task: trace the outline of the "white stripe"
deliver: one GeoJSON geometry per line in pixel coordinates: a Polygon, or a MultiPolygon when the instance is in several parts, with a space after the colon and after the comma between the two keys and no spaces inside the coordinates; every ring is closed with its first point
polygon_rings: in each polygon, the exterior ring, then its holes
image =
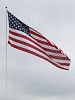
{"type": "Polygon", "coordinates": [[[38,51],[28,46],[20,44],[11,40],[9,40],[10,42],[11,43],[16,45],[17,46],[30,50],[38,54],[39,54],[48,59],[60,66],[62,67],[60,68],[67,68],[68,70],[68,66],[62,66],[54,61],[50,59],[45,55],[42,53],[41,53],[38,51]]]}
{"type": "MultiPolygon", "coordinates": [[[[54,47],[49,45],[43,44],[38,42],[38,44],[39,44],[44,48],[52,49],[53,50],[58,50],[54,47]]],[[[46,40],[41,38],[37,36],[35,36],[31,34],[32,37],[38,40],[44,41],[43,40],[45,41],[43,42],[48,42],[46,40]]]]}
{"type": "MultiPolygon", "coordinates": [[[[35,52],[41,55],[55,63],[60,66],[62,67],[60,68],[67,68],[68,70],[68,66],[62,66],[51,59],[50,59],[44,54],[30,47],[17,43],[11,40],[9,40],[10,42],[16,45],[24,48],[25,46],[25,48],[35,52]]],[[[10,28],[11,31],[18,33],[20,32],[22,35],[26,35],[27,36],[33,40],[35,41],[35,40],[31,38],[31,37],[24,33],[20,31],[13,29],[10,28]]],[[[40,47],[38,46],[37,46],[38,48],[40,47]]],[[[12,36],[10,37],[12,37],[15,35],[12,36]]],[[[41,47],[40,49],[42,50],[41,47]]],[[[11,35],[11,34],[10,33],[10,35],[11,35]]],[[[17,36],[15,36],[15,37],[16,37],[17,36]]],[[[23,38],[22,39],[23,41],[23,38]]],[[[20,38],[20,40],[21,40],[21,39],[20,38]]],[[[31,43],[31,42],[30,41],[30,43],[31,43]]],[[[38,43],[38,42],[37,41],[37,43],[38,43]]],[[[55,56],[55,53],[54,54],[55,56]]]]}
{"type": "Polygon", "coordinates": [[[9,30],[13,31],[11,32],[20,33],[21,35],[25,35],[29,37],[31,36],[29,36],[25,33],[21,31],[15,29],[9,28],[9,30]]]}
{"type": "MultiPolygon", "coordinates": [[[[39,43],[35,40],[26,34],[17,30],[15,31],[14,29],[10,29],[10,30],[19,34],[21,34],[29,38],[35,42],[39,44],[41,46],[40,48],[38,45],[38,48],[42,50],[49,55],[50,53],[50,55],[54,55],[58,56],[56,53],[52,53],[48,51],[42,49],[41,47],[42,47],[44,47],[44,45],[39,43]]],[[[10,36],[16,39],[24,41],[30,43],[35,46],[37,45],[32,42],[28,40],[21,37],[10,34],[10,36]]],[[[51,48],[48,49],[55,49],[50,46],[51,48]]],[[[59,56],[60,56],[64,56],[60,54],[59,56]]]]}
{"type": "Polygon", "coordinates": [[[31,34],[32,37],[38,40],[40,40],[44,42],[46,42],[48,41],[40,37],[33,34],[31,34]]]}
{"type": "MultiPolygon", "coordinates": [[[[40,45],[40,42],[39,44],[36,40],[29,36],[25,33],[11,28],[8,28],[13,32],[15,32],[22,35],[26,36],[36,42],[40,45]]],[[[42,48],[43,47],[45,46],[41,44],[42,48]]]]}
{"type": "MultiPolygon", "coordinates": [[[[38,33],[40,36],[45,37],[44,36],[38,32],[30,28],[29,29],[37,34],[38,33]]],[[[49,42],[54,46],[55,44],[52,41],[49,42]]],[[[55,47],[53,47],[54,48],[54,50],[58,50],[55,47]]],[[[45,39],[47,44],[47,40],[45,39]]],[[[46,44],[43,44],[43,45],[46,45],[46,44]]],[[[39,36],[38,36],[39,37],[39,36]]],[[[41,43],[42,44],[42,43],[41,43]]],[[[47,45],[48,46],[48,45],[47,45]]],[[[49,45],[50,46],[50,45],[49,45]]],[[[51,46],[52,47],[52,46],[51,46]]]]}
{"type": "Polygon", "coordinates": [[[53,58],[54,61],[60,63],[64,63],[69,64],[70,62],[70,60],[61,60],[55,59],[53,58]]]}
{"type": "Polygon", "coordinates": [[[50,60],[58,65],[62,68],[67,68],[68,70],[68,66],[62,66],[51,59],[50,59],[45,55],[42,53],[41,53],[38,51],[28,46],[20,44],[11,40],[9,40],[10,42],[11,43],[16,45],[17,46],[30,50],[36,53],[41,55],[46,58],[50,60]]]}
{"type": "MultiPolygon", "coordinates": [[[[61,53],[56,53],[48,51],[45,50],[45,51],[48,55],[52,55],[62,57],[66,57],[66,55],[61,53]]],[[[39,43],[38,43],[41,47],[46,48],[52,50],[56,50],[57,52],[57,49],[51,46],[46,45],[39,43]]]]}
{"type": "MultiPolygon", "coordinates": [[[[58,50],[54,47],[49,45],[43,44],[38,42],[38,43],[41,47],[46,48],[52,50],[56,50],[56,51],[58,50]]],[[[60,53],[56,53],[50,52],[45,50],[47,54],[48,54],[61,57],[66,57],[66,55],[61,53],[60,55],[60,53]]],[[[37,37],[39,38],[35,38],[39,40],[43,39],[38,36],[33,35],[32,33],[32,38],[34,36],[34,38],[37,37]]],[[[55,44],[51,42],[53,46],[55,44]]],[[[44,40],[47,42],[45,39],[44,40]]]]}
{"type": "MultiPolygon", "coordinates": [[[[45,51],[41,48],[32,42],[28,40],[21,37],[15,36],[11,34],[9,34],[9,36],[15,38],[13,39],[17,39],[23,41],[32,45],[36,47],[46,53],[48,52],[45,51]]],[[[63,60],[52,59],[57,62],[61,62],[63,60]]],[[[50,54],[50,53],[49,52],[49,54],[50,54]]],[[[54,53],[54,55],[55,55],[55,54],[54,53]]]]}
{"type": "MultiPolygon", "coordinates": [[[[53,50],[57,50],[56,51],[58,50],[54,47],[49,45],[43,44],[38,42],[38,43],[41,47],[53,50]]],[[[47,54],[53,55],[61,57],[66,57],[66,55],[61,53],[62,54],[58,53],[53,53],[45,50],[47,54]]],[[[37,31],[34,31],[34,30],[30,28],[31,31],[35,32],[37,31]]],[[[53,44],[55,43],[51,42],[52,45],[55,45],[53,44]]],[[[38,36],[37,36],[38,38],[40,37],[38,36]]],[[[38,33],[41,35],[39,32],[38,33]]],[[[35,38],[35,37],[34,36],[34,38],[35,38]]],[[[47,42],[47,41],[46,40],[46,42],[47,42]]]]}
{"type": "MultiPolygon", "coordinates": [[[[38,46],[34,43],[28,40],[21,37],[16,36],[11,34],[8,35],[14,38],[28,43],[35,46],[36,47],[37,47],[44,52],[49,55],[52,55],[61,57],[65,57],[66,56],[61,54],[49,52],[44,50],[40,47],[38,46]]],[[[31,37],[30,37],[26,34],[23,35],[26,36],[32,39],[31,37]]],[[[34,39],[32,40],[36,42],[34,39]]],[[[39,43],[38,42],[38,44],[39,44],[39,43]]]]}
{"type": "MultiPolygon", "coordinates": [[[[52,49],[53,50],[57,50],[57,49],[51,46],[49,46],[39,43],[35,40],[23,32],[13,29],[9,28],[12,32],[15,32],[19,34],[24,35],[36,42],[41,46],[44,48],[52,49]]],[[[50,54],[50,52],[46,51],[47,54],[50,54]]],[[[53,54],[55,54],[54,52],[53,54]]],[[[19,38],[19,37],[18,36],[18,38],[19,38]]],[[[22,37],[22,39],[23,39],[23,38],[22,37]]]]}
{"type": "Polygon", "coordinates": [[[31,30],[33,32],[42,36],[40,33],[35,30],[31,28],[28,29],[31,30]]]}
{"type": "MultiPolygon", "coordinates": [[[[28,43],[38,48],[47,54],[47,52],[37,45],[31,41],[30,41],[27,39],[17,36],[10,34],[9,35],[9,36],[15,39],[17,39],[28,43]]],[[[29,38],[31,39],[35,42],[37,43],[35,40],[30,37],[29,38]]],[[[24,34],[24,36],[28,37],[28,35],[24,34]]],[[[17,34],[17,33],[16,32],[16,34],[17,34]]]]}
{"type": "MultiPolygon", "coordinates": [[[[39,43],[34,39],[23,32],[13,29],[10,28],[11,31],[16,33],[17,35],[17,33],[25,36],[29,38],[35,42],[40,45],[40,43],[39,43]]],[[[21,40],[25,41],[25,39],[21,38],[21,37],[10,34],[11,37],[21,40]]],[[[41,47],[39,48],[44,51],[41,47]]],[[[28,41],[31,43],[32,43],[34,42],[28,41]]]]}
{"type": "MultiPolygon", "coordinates": [[[[37,50],[34,49],[34,48],[21,44],[11,40],[9,40],[10,42],[11,43],[23,48],[30,50],[39,54],[43,56],[48,59],[50,59],[50,58],[41,52],[37,50]]],[[[38,46],[37,47],[38,49],[38,46]]]]}
{"type": "Polygon", "coordinates": [[[69,67],[67,66],[63,66],[60,68],[64,68],[69,69],[69,67]]]}
{"type": "MultiPolygon", "coordinates": [[[[35,46],[36,48],[37,46],[35,43],[34,43],[28,40],[21,37],[16,36],[11,34],[8,35],[14,38],[28,43],[35,46]]],[[[44,50],[40,47],[38,46],[38,48],[44,52],[49,55],[53,55],[56,56],[54,55],[62,57],[64,55],[60,54],[59,55],[56,53],[52,53],[44,50]]],[[[24,35],[28,37],[28,35],[24,34],[24,35]]],[[[30,37],[29,37],[29,38],[33,39],[30,37]]],[[[37,42],[34,40],[33,40],[33,41],[37,42]]]]}
{"type": "Polygon", "coordinates": [[[57,53],[50,52],[45,50],[45,52],[49,55],[51,55],[59,57],[66,57],[66,55],[57,53]]]}
{"type": "MultiPolygon", "coordinates": [[[[48,48],[48,49],[57,50],[55,47],[41,43],[38,42],[43,48],[48,48]]],[[[31,34],[31,35],[34,39],[40,40],[47,43],[47,40],[44,39],[38,36],[34,35],[34,34],[31,34]]],[[[52,42],[51,42],[52,43],[52,42]]],[[[53,44],[52,45],[53,45],[53,44]]]]}
{"type": "MultiPolygon", "coordinates": [[[[24,42],[28,43],[38,48],[43,51],[45,51],[40,47],[36,45],[36,44],[31,41],[30,41],[27,39],[17,36],[10,34],[9,35],[9,36],[15,39],[20,40],[24,42]]],[[[25,36],[27,37],[26,34],[25,36]]]]}
{"type": "Polygon", "coordinates": [[[55,47],[48,45],[40,43],[39,44],[44,48],[46,48],[52,50],[56,50],[57,52],[57,49],[55,47]]]}

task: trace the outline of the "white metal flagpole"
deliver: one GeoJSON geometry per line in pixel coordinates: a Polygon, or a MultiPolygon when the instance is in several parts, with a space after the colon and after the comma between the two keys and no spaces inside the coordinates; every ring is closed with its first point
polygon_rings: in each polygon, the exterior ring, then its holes
{"type": "Polygon", "coordinates": [[[7,7],[5,7],[6,9],[6,98],[5,96],[6,100],[7,100],[7,7]]]}

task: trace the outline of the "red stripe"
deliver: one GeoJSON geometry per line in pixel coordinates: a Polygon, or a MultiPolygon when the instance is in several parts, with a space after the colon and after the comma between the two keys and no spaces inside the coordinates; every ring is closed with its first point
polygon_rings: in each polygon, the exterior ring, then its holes
{"type": "Polygon", "coordinates": [[[32,34],[41,38],[45,39],[46,40],[44,37],[37,33],[31,30],[29,30],[32,37],[32,34]]]}
{"type": "Polygon", "coordinates": [[[70,70],[66,68],[64,68],[62,67],[53,62],[46,58],[32,51],[18,46],[13,44],[8,41],[9,44],[13,47],[17,49],[21,50],[25,52],[27,52],[34,55],[39,57],[49,62],[57,67],[65,70],[70,70]]]}
{"type": "Polygon", "coordinates": [[[17,32],[11,32],[13,31],[9,30],[9,33],[16,36],[24,38],[34,43],[46,51],[57,53],[60,53],[58,52],[56,51],[58,50],[51,50],[47,48],[42,47],[36,42],[24,35],[16,33],[17,32]]]}
{"type": "Polygon", "coordinates": [[[29,26],[29,30],[33,30],[34,31],[42,36],[43,36],[43,35],[34,29],[30,27],[29,26]]]}
{"type": "Polygon", "coordinates": [[[34,37],[31,35],[32,37],[33,38],[38,41],[38,42],[43,43],[49,46],[49,45],[56,48],[57,50],[57,46],[52,44],[51,42],[42,35],[38,34],[35,32],[31,30],[30,29],[30,33],[35,35],[36,36],[40,37],[41,38],[42,38],[48,42],[44,42],[41,40],[39,40],[34,37]]]}
{"type": "Polygon", "coordinates": [[[56,53],[60,54],[60,51],[51,49],[46,48],[42,47],[45,51],[56,53]]]}
{"type": "Polygon", "coordinates": [[[59,63],[60,65],[65,66],[69,66],[71,64],[69,63],[59,63]]]}
{"type": "Polygon", "coordinates": [[[18,49],[32,54],[44,59],[48,61],[49,63],[50,61],[50,60],[42,56],[41,55],[34,52],[25,48],[20,47],[11,43],[10,42],[10,41],[7,42],[13,47],[18,49]]]}
{"type": "Polygon", "coordinates": [[[10,30],[9,29],[10,34],[20,37],[21,37],[30,41],[34,43],[38,46],[42,48],[43,50],[51,52],[54,51],[52,52],[57,53],[57,50],[52,50],[42,47],[36,42],[24,35],[13,32],[10,30]]]}
{"type": "MultiPolygon", "coordinates": [[[[46,53],[34,46],[26,42],[16,39],[13,38],[9,36],[9,39],[16,42],[30,47],[34,49],[39,51],[40,52],[44,54],[48,57],[49,57],[50,60],[50,58],[46,53]]],[[[61,65],[69,66],[69,64],[65,63],[58,63],[61,65]]]]}
{"type": "MultiPolygon", "coordinates": [[[[15,36],[21,37],[28,40],[32,42],[43,49],[43,50],[51,52],[49,51],[51,50],[40,46],[38,43],[26,36],[21,34],[15,33],[17,32],[11,32],[13,31],[9,30],[10,34],[14,35],[15,36]]],[[[56,51],[56,50],[55,49],[55,51],[56,51]]]]}
{"type": "Polygon", "coordinates": [[[64,58],[62,55],[61,57],[48,54],[49,56],[55,59],[66,60],[71,60],[68,58],[69,57],[64,54],[65,53],[61,53],[60,49],[58,52],[58,50],[54,50],[43,47],[42,47],[44,50],[49,52],[58,54],[59,55],[60,54],[65,55],[64,58]]]}
{"type": "MultiPolygon", "coordinates": [[[[42,47],[45,51],[49,51],[50,52],[62,54],[60,50],[59,51],[56,45],[52,45],[52,43],[48,42],[46,42],[36,39],[33,37],[31,38],[35,39],[38,43],[46,44],[44,45],[51,46],[57,49],[58,50],[54,50],[42,47]]],[[[32,32],[36,34],[35,35],[37,34],[34,32],[32,32]]],[[[46,40],[45,37],[44,39],[46,40]]],[[[39,34],[38,33],[38,35],[39,35],[39,34]]]]}
{"type": "MultiPolygon", "coordinates": [[[[42,47],[37,43],[31,39],[26,36],[25,36],[21,34],[16,33],[9,30],[10,34],[20,37],[21,37],[30,41],[34,43],[38,46],[42,48],[43,50],[55,53],[57,53],[57,51],[56,50],[52,50],[42,47]]],[[[70,58],[65,57],[61,57],[50,55],[49,56],[55,59],[58,59],[63,60],[64,59],[65,60],[70,58]]]]}
{"type": "Polygon", "coordinates": [[[50,58],[45,52],[38,48],[26,42],[13,38],[9,36],[9,39],[16,42],[30,47],[34,49],[39,51],[40,52],[44,54],[48,57],[50,58]]]}
{"type": "Polygon", "coordinates": [[[52,55],[48,55],[52,58],[62,60],[69,60],[69,58],[65,57],[61,57],[52,55]]]}
{"type": "Polygon", "coordinates": [[[48,39],[45,38],[43,35],[34,29],[30,27],[29,31],[30,30],[30,32],[32,32],[33,33],[34,32],[35,36],[37,32],[38,35],[37,36],[42,36],[44,40],[45,39],[49,45],[54,47],[57,48],[56,46],[53,45],[52,42],[49,41],[48,39]],[[33,30],[33,31],[32,30],[33,30]],[[34,31],[35,31],[35,32],[34,31]]]}
{"type": "Polygon", "coordinates": [[[9,30],[10,34],[20,37],[21,37],[28,40],[32,42],[38,46],[42,48],[38,43],[24,35],[16,33],[17,32],[11,32],[13,31],[9,30]]]}
{"type": "MultiPolygon", "coordinates": [[[[47,42],[42,41],[34,38],[35,37],[31,37],[34,39],[38,42],[42,44],[44,44],[48,46],[51,46],[57,49],[57,50],[53,50],[46,48],[42,47],[44,50],[55,53],[64,54],[60,52],[62,51],[58,50],[58,47],[54,44],[52,46],[52,43],[44,37],[42,36],[47,42]]],[[[35,33],[33,34],[38,35],[36,33],[32,31],[31,33],[35,33]]],[[[40,36],[39,33],[38,36],[40,36]]]]}
{"type": "Polygon", "coordinates": [[[44,44],[49,46],[50,45],[46,42],[36,39],[33,37],[32,38],[34,39],[39,42],[39,43],[44,44]]]}

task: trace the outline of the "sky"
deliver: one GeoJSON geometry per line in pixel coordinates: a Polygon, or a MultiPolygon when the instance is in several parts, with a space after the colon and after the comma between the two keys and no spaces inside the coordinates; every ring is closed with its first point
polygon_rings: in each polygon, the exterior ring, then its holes
{"type": "Polygon", "coordinates": [[[7,6],[8,11],[9,11],[13,14],[19,19],[26,24],[38,31],[46,37],[46,38],[54,43],[60,48],[68,55],[71,60],[69,71],[66,71],[58,68],[44,60],[35,56],[19,50],[12,48],[8,43],[7,46],[7,92],[8,100],[74,100],[75,96],[75,60],[75,45],[74,47],[75,39],[75,1],[73,0],[0,0],[0,47],[0,100],[6,100],[6,53],[6,29],[7,31],[7,41],[8,39],[8,34],[9,36],[8,30],[9,32],[8,20],[6,23],[6,11],[5,7],[7,6]],[[6,27],[7,24],[7,29],[6,27]]]}

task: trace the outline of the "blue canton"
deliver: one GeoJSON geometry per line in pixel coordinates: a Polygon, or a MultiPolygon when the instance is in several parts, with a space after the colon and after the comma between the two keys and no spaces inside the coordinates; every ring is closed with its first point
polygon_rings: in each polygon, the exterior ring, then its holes
{"type": "Polygon", "coordinates": [[[9,12],[8,13],[9,23],[9,27],[13,29],[15,29],[23,32],[29,35],[30,36],[31,36],[29,32],[29,26],[28,26],[22,22],[9,12]]]}

